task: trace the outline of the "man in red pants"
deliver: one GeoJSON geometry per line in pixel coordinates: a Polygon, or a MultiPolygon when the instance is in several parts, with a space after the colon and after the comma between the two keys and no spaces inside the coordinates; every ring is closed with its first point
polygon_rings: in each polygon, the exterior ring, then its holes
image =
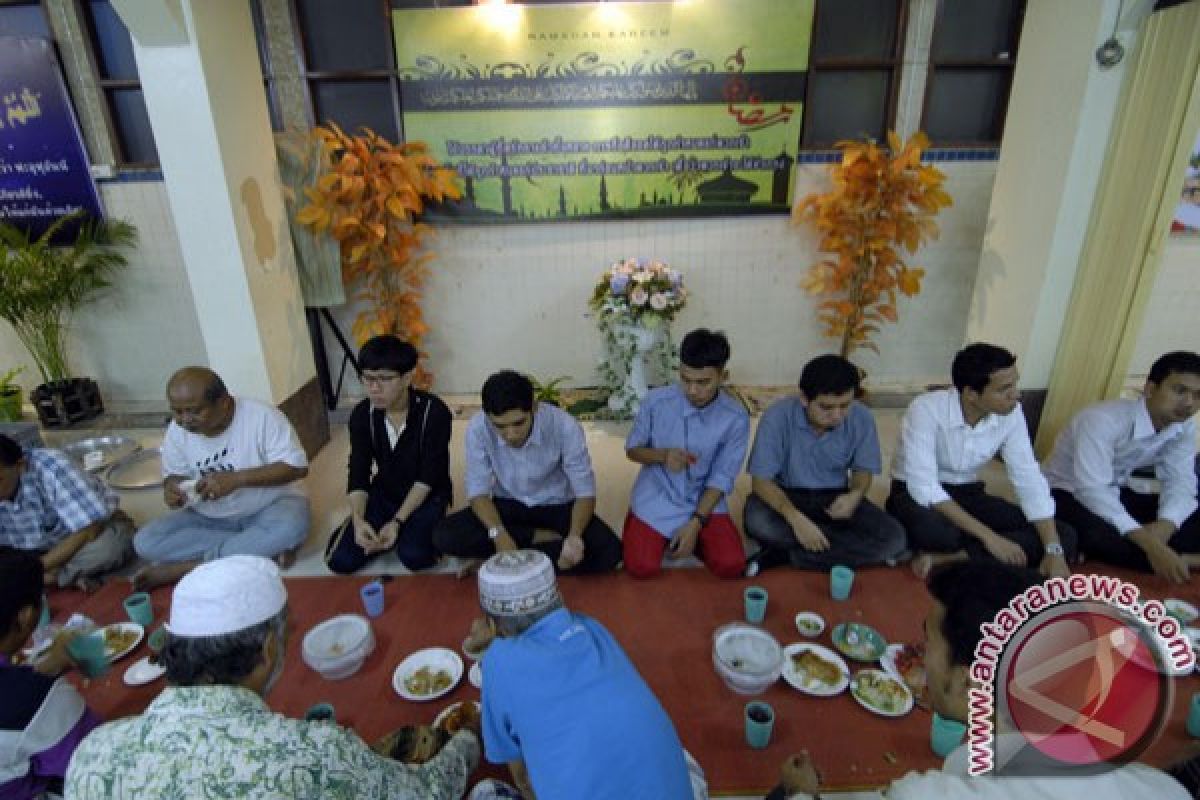
{"type": "Polygon", "coordinates": [[[717,577],[730,579],[743,575],[744,551],[739,534],[730,515],[726,500],[742,467],[749,439],[749,417],[741,403],[719,389],[726,378],[730,347],[724,334],[698,328],[684,337],[680,348],[680,383],[650,391],[642,403],[626,443],[627,457],[643,466],[635,482],[622,537],[625,570],[636,579],[658,575],[665,550],[672,559],[696,554],[717,577]]]}

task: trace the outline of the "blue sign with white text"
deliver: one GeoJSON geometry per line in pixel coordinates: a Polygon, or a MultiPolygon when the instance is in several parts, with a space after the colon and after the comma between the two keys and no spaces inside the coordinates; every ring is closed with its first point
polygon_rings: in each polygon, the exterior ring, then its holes
{"type": "MultiPolygon", "coordinates": [[[[0,37],[0,220],[28,229],[34,235],[40,235],[58,218],[81,209],[99,219],[101,208],[77,124],[51,43],[41,38],[0,37]]],[[[74,232],[64,230],[57,238],[61,241],[74,232]]]]}

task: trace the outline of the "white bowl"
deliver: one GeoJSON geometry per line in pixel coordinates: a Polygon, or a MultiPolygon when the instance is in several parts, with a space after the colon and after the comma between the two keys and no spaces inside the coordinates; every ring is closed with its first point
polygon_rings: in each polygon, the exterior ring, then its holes
{"type": "Polygon", "coordinates": [[[803,636],[810,638],[814,638],[820,635],[824,630],[826,625],[825,621],[817,612],[807,611],[796,613],[794,620],[797,630],[803,636]]]}
{"type": "Polygon", "coordinates": [[[714,632],[712,657],[715,669],[729,688],[738,693],[748,695],[759,694],[779,679],[783,668],[783,654],[781,646],[775,638],[760,628],[736,621],[722,626],[714,632]]]}
{"type": "Polygon", "coordinates": [[[367,619],[359,615],[345,614],[333,618],[317,625],[305,635],[302,647],[302,657],[305,663],[328,680],[340,680],[356,673],[373,650],[375,642],[371,626],[367,619]]]}
{"type": "Polygon", "coordinates": [[[452,650],[440,647],[429,647],[408,655],[394,670],[392,680],[393,689],[403,698],[417,702],[429,701],[443,696],[453,690],[464,676],[464,664],[460,656],[452,650]],[[420,695],[410,692],[405,685],[406,681],[424,667],[432,672],[443,671],[449,675],[449,684],[439,690],[420,695]]]}

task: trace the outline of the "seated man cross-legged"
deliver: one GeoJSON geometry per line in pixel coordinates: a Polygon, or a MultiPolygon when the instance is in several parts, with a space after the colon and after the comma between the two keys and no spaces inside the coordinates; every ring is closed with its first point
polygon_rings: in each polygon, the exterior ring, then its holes
{"type": "Polygon", "coordinates": [[[139,556],[152,563],[134,576],[135,587],[144,588],[175,581],[199,563],[228,555],[243,554],[286,559],[306,540],[310,517],[309,502],[297,482],[307,474],[307,459],[287,418],[278,410],[255,400],[231,396],[219,376],[205,367],[187,367],[176,372],[168,383],[167,396],[173,415],[161,445],[165,503],[172,511],[142,527],[133,542],[139,556]]]}
{"type": "Polygon", "coordinates": [[[623,533],[625,568],[634,578],[647,578],[659,574],[665,550],[673,559],[697,554],[717,577],[729,579],[741,577],[745,568],[743,545],[726,503],[743,464],[749,437],[749,416],[742,404],[721,390],[731,352],[725,334],[699,328],[686,335],[680,344],[680,383],[651,390],[642,402],[626,442],[627,458],[642,465],[635,482],[623,533]]]}
{"type": "Polygon", "coordinates": [[[439,560],[432,541],[433,528],[440,522],[450,501],[449,448],[452,414],[444,402],[435,395],[410,386],[419,355],[413,345],[391,335],[381,335],[368,340],[359,351],[358,362],[368,397],[354,408],[348,424],[350,443],[348,494],[351,516],[331,537],[326,553],[326,563],[333,572],[350,574],[393,547],[400,561],[410,570],[428,569],[439,560]]]}
{"type": "Polygon", "coordinates": [[[35,448],[24,450],[9,437],[0,434],[0,545],[33,553],[40,559],[45,581],[51,585],[94,589],[103,576],[123,566],[133,558],[134,523],[118,506],[118,497],[102,481],[78,468],[64,453],[53,449],[35,448]]]}
{"type": "Polygon", "coordinates": [[[748,563],[747,574],[784,562],[799,568],[824,570],[838,564],[854,567],[882,563],[896,559],[907,549],[904,527],[864,497],[874,474],[879,474],[882,466],[876,425],[870,411],[854,399],[861,383],[858,368],[838,355],[820,355],[802,369],[798,395],[780,399],[763,412],[748,463],[754,489],[745,506],[745,531],[763,547],[748,563]]]}
{"type": "Polygon", "coordinates": [[[1141,399],[1116,400],[1091,406],[1078,413],[1059,435],[1053,452],[1046,464],[1046,475],[1054,491],[1058,516],[1076,530],[1083,554],[1107,563],[1155,573],[1174,582],[1187,582],[1191,570],[1200,567],[1200,514],[1197,510],[1196,424],[1193,418],[1200,406],[1200,354],[1181,351],[1164,354],[1152,366],[1141,399]],[[1152,493],[1134,488],[1135,472],[1147,469],[1161,482],[1161,493],[1152,493]]]}
{"type": "Polygon", "coordinates": [[[952,367],[953,388],[929,392],[914,399],[905,412],[891,472],[893,481],[886,509],[905,526],[911,548],[920,553],[912,568],[923,577],[935,564],[967,558],[993,559],[1010,565],[1037,567],[1046,575],[1067,575],[1075,554],[1075,532],[1054,518],[1055,507],[1048,485],[1035,458],[1018,396],[1016,359],[1008,350],[979,342],[962,349],[955,357],[952,367]],[[999,452],[1021,507],[986,492],[977,472],[999,452]]]}
{"type": "Polygon", "coordinates": [[[621,557],[620,542],[609,526],[595,514],[596,483],[581,423],[556,406],[534,400],[533,385],[526,376],[507,369],[489,377],[482,388],[482,412],[472,417],[466,432],[466,489],[470,506],[446,517],[434,531],[434,545],[443,553],[470,559],[483,559],[499,551],[532,548],[545,552],[561,571],[576,574],[614,570],[621,557]]]}

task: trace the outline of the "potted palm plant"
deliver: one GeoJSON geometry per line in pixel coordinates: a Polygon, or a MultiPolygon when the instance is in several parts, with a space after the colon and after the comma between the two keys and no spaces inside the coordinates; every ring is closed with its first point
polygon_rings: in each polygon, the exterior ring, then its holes
{"type": "Polygon", "coordinates": [[[94,379],[73,377],[66,350],[71,313],[111,285],[112,277],[128,264],[127,250],[137,241],[134,226],[122,220],[85,220],[81,211],[60,218],[38,237],[32,237],[26,229],[0,221],[0,317],[11,324],[23,345],[28,349],[44,381],[30,393],[40,420],[45,427],[62,427],[100,414],[104,408],[94,379]],[[64,228],[79,227],[72,243],[60,246],[51,245],[52,238],[64,228]]]}
{"type": "Polygon", "coordinates": [[[20,385],[15,382],[15,378],[25,367],[17,366],[0,375],[0,422],[19,422],[22,418],[23,393],[20,385]]]}

